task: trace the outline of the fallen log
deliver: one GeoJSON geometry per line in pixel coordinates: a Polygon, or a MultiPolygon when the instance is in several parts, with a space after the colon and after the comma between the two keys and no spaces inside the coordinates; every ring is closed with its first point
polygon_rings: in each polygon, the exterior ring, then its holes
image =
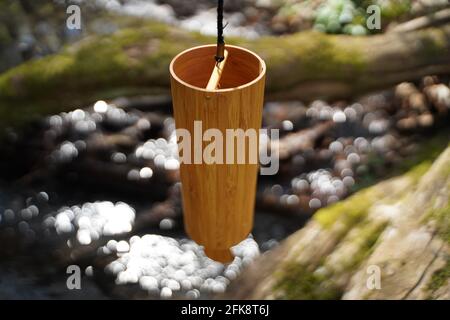
{"type": "Polygon", "coordinates": [[[436,12],[428,13],[424,15],[403,23],[399,24],[388,30],[388,32],[402,32],[411,31],[433,26],[437,26],[446,23],[450,22],[450,8],[436,12]]]}
{"type": "MultiPolygon", "coordinates": [[[[0,75],[0,127],[13,126],[25,123],[34,117],[66,110],[103,98],[140,94],[167,94],[169,90],[168,66],[172,58],[182,50],[197,45],[214,42],[213,38],[158,23],[152,22],[144,27],[123,30],[111,36],[97,36],[88,38],[65,49],[61,53],[23,64],[0,75]]],[[[445,74],[450,72],[450,22],[437,28],[429,28],[408,32],[395,32],[367,37],[355,37],[343,35],[328,35],[311,31],[279,37],[264,37],[254,40],[228,38],[228,43],[246,47],[260,54],[267,63],[267,99],[293,99],[310,100],[314,98],[346,98],[377,89],[384,88],[403,81],[416,79],[429,74],[445,74]]]]}

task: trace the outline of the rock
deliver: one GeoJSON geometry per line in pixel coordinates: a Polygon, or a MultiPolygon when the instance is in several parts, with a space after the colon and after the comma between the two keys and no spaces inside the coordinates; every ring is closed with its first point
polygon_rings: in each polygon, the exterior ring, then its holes
{"type": "Polygon", "coordinates": [[[327,208],[319,210],[305,227],[288,238],[277,248],[254,261],[229,287],[226,298],[251,299],[442,299],[450,299],[449,263],[450,259],[450,170],[450,146],[435,161],[425,160],[404,174],[379,183],[369,188],[362,190],[345,200],[327,208]],[[380,276],[379,287],[374,279],[378,271],[380,276]]]}

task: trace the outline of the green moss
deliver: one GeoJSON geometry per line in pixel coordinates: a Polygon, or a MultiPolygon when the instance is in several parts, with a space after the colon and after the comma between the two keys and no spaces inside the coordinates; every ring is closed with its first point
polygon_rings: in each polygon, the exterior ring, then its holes
{"type": "Polygon", "coordinates": [[[409,0],[394,0],[392,1],[386,1],[382,2],[381,10],[381,14],[382,18],[384,18],[388,20],[393,20],[410,12],[411,8],[411,1],[409,0]]]}
{"type": "Polygon", "coordinates": [[[421,49],[421,55],[426,62],[428,58],[429,59],[433,59],[433,58],[437,59],[441,58],[442,50],[448,50],[448,36],[444,30],[439,29],[435,29],[431,32],[426,32],[426,33],[422,31],[421,37],[417,37],[415,46],[419,46],[421,49]]]}
{"type": "MultiPolygon", "coordinates": [[[[445,241],[450,245],[450,198],[447,198],[447,203],[437,203],[437,195],[429,202],[433,204],[432,208],[423,216],[422,223],[426,223],[430,221],[434,221],[437,227],[437,231],[441,238],[445,241]]],[[[442,178],[447,180],[447,185],[443,188],[450,189],[450,166],[444,163],[438,174],[442,178]]]]}
{"type": "Polygon", "coordinates": [[[346,268],[347,271],[351,271],[357,268],[365,258],[369,256],[373,249],[381,234],[385,229],[388,224],[387,222],[377,223],[372,222],[368,223],[364,223],[359,229],[355,238],[348,240],[359,244],[359,249],[357,253],[350,258],[349,263],[347,263],[346,268]]]}
{"type": "Polygon", "coordinates": [[[450,245],[450,202],[445,206],[438,209],[430,209],[428,213],[424,217],[424,222],[427,222],[431,220],[436,222],[437,228],[438,233],[440,237],[450,245]]]}
{"type": "MultiPolygon", "coordinates": [[[[313,272],[307,266],[296,263],[292,261],[287,263],[275,276],[277,280],[273,288],[279,295],[277,298],[286,299],[337,299],[341,298],[344,288],[332,279],[338,279],[340,275],[352,273],[372,251],[379,237],[388,223],[371,223],[367,222],[359,226],[359,230],[353,234],[351,238],[347,240],[358,245],[358,252],[350,257],[343,257],[345,260],[338,270],[334,265],[325,267],[328,272],[313,272]]],[[[317,270],[324,267],[324,261],[321,261],[317,270]]]]}
{"type": "Polygon", "coordinates": [[[337,285],[330,281],[326,275],[321,275],[310,271],[304,266],[293,263],[289,263],[283,270],[282,275],[278,280],[273,289],[280,294],[277,298],[292,300],[321,300],[338,299],[342,296],[343,291],[339,289],[337,285]]]}
{"type": "Polygon", "coordinates": [[[372,187],[361,191],[346,199],[328,207],[321,209],[315,214],[313,218],[320,223],[323,227],[328,228],[332,226],[338,219],[342,222],[349,226],[354,224],[366,215],[367,211],[380,194],[376,187],[372,187]]]}
{"type": "Polygon", "coordinates": [[[125,83],[140,83],[152,81],[159,82],[163,81],[165,86],[168,82],[167,66],[171,58],[185,47],[182,42],[177,39],[174,29],[159,23],[151,23],[141,28],[125,29],[111,36],[98,36],[87,39],[74,46],[65,48],[61,53],[32,61],[12,69],[7,73],[0,75],[0,98],[4,100],[9,98],[22,99],[29,97],[41,97],[47,95],[49,90],[60,95],[64,92],[58,92],[58,88],[64,88],[64,91],[75,90],[79,88],[101,90],[108,86],[116,86],[125,83]],[[129,53],[134,46],[146,59],[136,59],[129,53]],[[159,72],[153,72],[155,68],[164,69],[165,73],[159,72]],[[152,70],[152,78],[146,78],[149,74],[146,69],[152,70]],[[170,38],[171,41],[162,41],[170,38]],[[162,39],[157,41],[151,39],[162,39]]]}
{"type": "Polygon", "coordinates": [[[11,69],[0,75],[0,127],[9,126],[19,126],[31,120],[36,116],[55,113],[93,102],[94,98],[100,96],[104,99],[108,97],[113,93],[120,93],[132,88],[134,92],[149,92],[159,88],[165,88],[167,93],[169,86],[168,64],[176,54],[199,41],[198,44],[208,42],[208,38],[195,33],[184,33],[175,28],[159,23],[152,22],[137,28],[124,29],[114,35],[90,37],[74,45],[64,48],[60,53],[31,61],[11,69]]]}
{"type": "Polygon", "coordinates": [[[450,277],[450,259],[448,259],[446,265],[442,268],[434,272],[428,284],[428,290],[432,293],[434,292],[443,286],[447,283],[450,277]]]}
{"type": "Polygon", "coordinates": [[[305,31],[293,35],[278,37],[276,46],[274,46],[273,37],[264,37],[254,42],[248,42],[241,39],[236,39],[236,44],[243,45],[256,52],[266,61],[268,73],[266,88],[271,91],[287,90],[294,87],[306,79],[310,81],[319,80],[354,81],[367,66],[367,62],[364,57],[364,46],[360,40],[349,36],[333,36],[313,31],[305,31]],[[298,70],[302,72],[292,72],[292,70],[298,70]],[[345,42],[342,37],[346,37],[345,42]],[[289,77],[285,76],[289,73],[289,77]]]}

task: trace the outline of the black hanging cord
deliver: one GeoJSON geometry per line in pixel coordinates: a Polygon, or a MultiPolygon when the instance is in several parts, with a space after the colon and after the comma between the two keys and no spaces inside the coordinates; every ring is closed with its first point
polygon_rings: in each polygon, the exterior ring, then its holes
{"type": "Polygon", "coordinates": [[[217,49],[215,59],[218,63],[224,60],[225,42],[224,43],[223,28],[224,30],[223,21],[223,4],[224,0],[218,0],[217,13],[217,49]]]}

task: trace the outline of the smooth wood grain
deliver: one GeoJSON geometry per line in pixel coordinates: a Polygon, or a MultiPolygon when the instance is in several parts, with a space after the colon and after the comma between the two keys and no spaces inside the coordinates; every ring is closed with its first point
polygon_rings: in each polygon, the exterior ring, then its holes
{"type": "Polygon", "coordinates": [[[223,69],[226,64],[226,63],[228,56],[228,52],[226,49],[224,52],[224,58],[221,62],[217,62],[214,67],[207,85],[206,89],[211,91],[220,88],[220,81],[223,69]]]}
{"type": "MultiPolygon", "coordinates": [[[[265,63],[257,55],[243,48],[227,45],[229,55],[221,76],[220,90],[205,90],[214,62],[215,44],[188,49],[173,59],[170,67],[173,104],[176,127],[187,129],[193,137],[195,120],[202,121],[203,131],[210,128],[217,128],[225,135],[225,129],[247,129],[252,128],[257,130],[261,127],[265,77],[265,63]]],[[[223,262],[228,262],[232,260],[230,248],[246,238],[252,229],[258,164],[181,164],[180,173],[182,184],[183,207],[186,232],[198,243],[205,247],[205,253],[212,259],[223,262]]],[[[204,147],[209,143],[202,143],[204,147]]]]}

